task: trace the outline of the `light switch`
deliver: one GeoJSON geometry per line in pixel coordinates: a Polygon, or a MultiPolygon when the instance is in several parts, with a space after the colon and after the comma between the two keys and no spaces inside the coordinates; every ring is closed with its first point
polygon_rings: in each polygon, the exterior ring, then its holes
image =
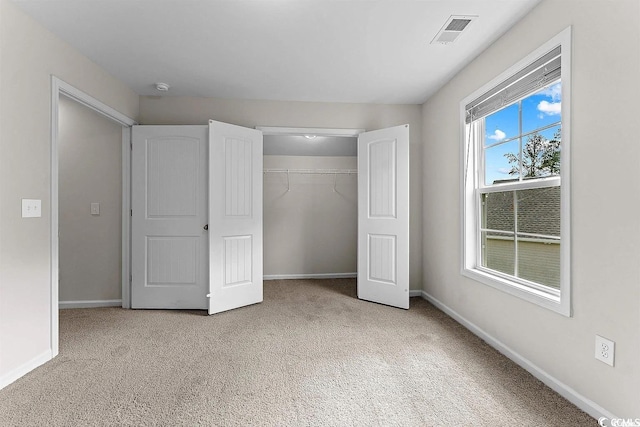
{"type": "Polygon", "coordinates": [[[37,199],[22,199],[22,218],[42,217],[41,210],[41,200],[37,199]]]}
{"type": "Polygon", "coordinates": [[[100,203],[99,203],[93,202],[95,203],[91,203],[91,208],[90,206],[91,211],[91,215],[99,215],[100,213],[100,203]]]}

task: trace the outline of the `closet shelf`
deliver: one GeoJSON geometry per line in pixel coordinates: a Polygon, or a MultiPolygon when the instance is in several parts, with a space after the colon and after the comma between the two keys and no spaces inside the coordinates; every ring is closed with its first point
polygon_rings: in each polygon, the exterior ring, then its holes
{"type": "Polygon", "coordinates": [[[357,175],[358,172],[357,169],[276,169],[266,168],[262,170],[265,173],[285,173],[287,176],[287,191],[289,192],[291,188],[290,179],[290,174],[304,174],[327,175],[334,175],[333,186],[333,191],[336,192],[337,178],[338,175],[357,175]]]}

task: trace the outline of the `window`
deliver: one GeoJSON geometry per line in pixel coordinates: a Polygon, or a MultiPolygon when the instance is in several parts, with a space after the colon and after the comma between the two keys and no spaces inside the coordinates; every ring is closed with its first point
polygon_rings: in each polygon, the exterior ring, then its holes
{"type": "Polygon", "coordinates": [[[566,315],[570,315],[569,217],[569,155],[570,27],[461,103],[463,135],[462,163],[463,235],[463,274],[474,279],[566,315]]]}

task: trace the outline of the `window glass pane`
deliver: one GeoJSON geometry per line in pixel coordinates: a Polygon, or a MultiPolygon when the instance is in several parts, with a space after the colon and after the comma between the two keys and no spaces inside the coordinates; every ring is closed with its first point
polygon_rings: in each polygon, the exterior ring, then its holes
{"type": "Polygon", "coordinates": [[[553,187],[521,190],[517,191],[517,233],[527,233],[550,236],[560,236],[560,222],[561,204],[560,197],[561,191],[560,186],[553,187]]]}
{"type": "Polygon", "coordinates": [[[555,175],[560,175],[561,160],[560,133],[560,126],[557,126],[538,132],[531,134],[524,138],[523,147],[523,178],[528,179],[544,177],[555,175]]]}
{"type": "Polygon", "coordinates": [[[482,195],[482,228],[486,229],[504,231],[515,231],[514,210],[514,191],[502,192],[486,193],[482,195]]]}
{"type": "Polygon", "coordinates": [[[482,231],[481,235],[482,243],[482,266],[514,276],[515,254],[515,247],[514,236],[504,233],[482,231]]]}
{"type": "Polygon", "coordinates": [[[540,284],[559,289],[560,285],[560,241],[522,236],[518,236],[517,245],[518,243],[518,277],[540,284]]]}
{"type": "Polygon", "coordinates": [[[523,126],[522,133],[528,133],[535,130],[561,121],[561,82],[556,82],[529,96],[521,101],[523,126]]]}
{"type": "Polygon", "coordinates": [[[498,184],[502,182],[510,182],[519,180],[519,163],[518,159],[519,151],[519,140],[517,139],[512,141],[489,148],[484,150],[485,160],[485,185],[498,184]]]}
{"type": "Polygon", "coordinates": [[[506,107],[490,115],[485,118],[485,129],[486,133],[485,138],[485,147],[494,144],[503,140],[515,137],[519,135],[519,108],[518,103],[506,107]]]}

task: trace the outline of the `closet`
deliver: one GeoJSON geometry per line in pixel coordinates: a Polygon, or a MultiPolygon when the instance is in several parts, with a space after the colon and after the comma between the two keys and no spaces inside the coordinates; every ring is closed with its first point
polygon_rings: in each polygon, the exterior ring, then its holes
{"type": "Polygon", "coordinates": [[[263,301],[263,276],[301,277],[358,276],[358,298],[406,309],[409,305],[409,125],[366,132],[340,129],[248,128],[211,120],[208,126],[134,126],[132,130],[131,185],[131,308],[206,308],[212,314],[263,301]],[[288,135],[309,140],[309,144],[269,141],[271,135],[288,135]],[[320,145],[321,137],[352,137],[352,141],[336,140],[320,145]]]}
{"type": "Polygon", "coordinates": [[[264,279],[320,278],[357,277],[357,137],[343,137],[312,135],[264,135],[264,208],[263,212],[264,230],[264,279]]]}

